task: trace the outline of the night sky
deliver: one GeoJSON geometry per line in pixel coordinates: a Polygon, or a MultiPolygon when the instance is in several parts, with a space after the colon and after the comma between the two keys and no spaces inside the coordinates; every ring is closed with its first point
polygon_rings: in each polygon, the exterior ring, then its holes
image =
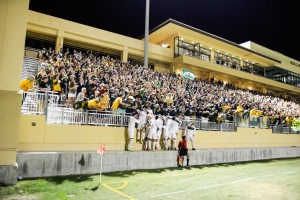
{"type": "MultiPolygon", "coordinates": [[[[248,41],[252,41],[273,50],[300,61],[300,52],[298,48],[300,44],[299,32],[300,6],[296,6],[297,1],[293,0],[150,0],[150,30],[170,18],[236,43],[239,44],[248,41]]],[[[138,38],[144,34],[145,10],[145,4],[146,0],[87,0],[83,1],[67,0],[30,0],[30,4],[29,9],[35,11],[72,21],[128,36],[138,38]]]]}

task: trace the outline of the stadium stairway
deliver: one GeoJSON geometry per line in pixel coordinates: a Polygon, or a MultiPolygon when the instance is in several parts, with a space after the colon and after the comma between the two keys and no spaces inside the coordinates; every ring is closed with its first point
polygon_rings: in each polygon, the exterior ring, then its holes
{"type": "Polygon", "coordinates": [[[28,75],[31,75],[36,76],[37,72],[37,68],[36,63],[37,65],[38,58],[35,58],[24,56],[23,61],[22,74],[21,78],[24,79],[26,79],[28,75]]]}

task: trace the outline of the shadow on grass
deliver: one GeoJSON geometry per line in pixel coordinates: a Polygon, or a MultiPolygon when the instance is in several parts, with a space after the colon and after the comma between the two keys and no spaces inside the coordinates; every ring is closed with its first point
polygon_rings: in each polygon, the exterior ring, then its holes
{"type": "Polygon", "coordinates": [[[208,168],[217,167],[227,167],[240,165],[244,165],[254,163],[269,163],[278,161],[293,160],[300,159],[298,158],[278,158],[274,159],[259,160],[249,161],[238,162],[224,163],[208,164],[200,165],[196,165],[191,167],[200,169],[208,167],[208,168]]]}
{"type": "Polygon", "coordinates": [[[72,176],[55,177],[53,177],[45,179],[49,182],[51,182],[58,185],[64,183],[62,182],[68,181],[72,182],[77,183],[85,181],[93,181],[92,175],[86,175],[82,176],[74,175],[72,176]]]}

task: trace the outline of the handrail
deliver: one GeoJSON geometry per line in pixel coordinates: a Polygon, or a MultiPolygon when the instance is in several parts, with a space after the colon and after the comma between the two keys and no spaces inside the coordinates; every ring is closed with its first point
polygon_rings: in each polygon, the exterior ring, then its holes
{"type": "MultiPolygon", "coordinates": [[[[46,123],[53,124],[67,124],[71,125],[78,124],[102,126],[127,126],[128,122],[129,114],[116,114],[109,111],[85,110],[77,110],[70,108],[60,107],[58,103],[59,99],[57,92],[34,89],[33,92],[24,92],[21,110],[21,114],[44,115],[46,116],[46,123]]],[[[181,129],[185,129],[188,123],[192,120],[196,129],[200,130],[215,131],[225,131],[232,132],[236,131],[236,127],[261,128],[267,129],[271,128],[273,133],[287,133],[296,134],[300,132],[294,131],[290,128],[291,127],[270,125],[270,119],[266,116],[252,116],[245,118],[240,114],[235,114],[233,122],[226,121],[224,122],[212,122],[205,120],[191,118],[182,120],[180,126],[181,129]]]]}

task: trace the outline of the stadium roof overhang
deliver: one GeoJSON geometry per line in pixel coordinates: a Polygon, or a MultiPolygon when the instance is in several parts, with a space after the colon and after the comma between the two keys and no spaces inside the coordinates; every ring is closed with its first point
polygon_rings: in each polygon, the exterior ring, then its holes
{"type": "MultiPolygon", "coordinates": [[[[230,53],[237,55],[246,59],[251,60],[266,66],[272,66],[276,64],[280,64],[282,62],[275,59],[259,53],[235,43],[217,36],[198,29],[175,20],[169,19],[163,23],[153,29],[149,33],[149,42],[156,44],[162,44],[165,40],[169,40],[171,36],[172,37],[180,36],[188,38],[195,41],[200,41],[204,44],[209,45],[212,49],[217,50],[217,49],[224,50],[230,53]]],[[[140,39],[144,39],[143,35],[140,39]]]]}

